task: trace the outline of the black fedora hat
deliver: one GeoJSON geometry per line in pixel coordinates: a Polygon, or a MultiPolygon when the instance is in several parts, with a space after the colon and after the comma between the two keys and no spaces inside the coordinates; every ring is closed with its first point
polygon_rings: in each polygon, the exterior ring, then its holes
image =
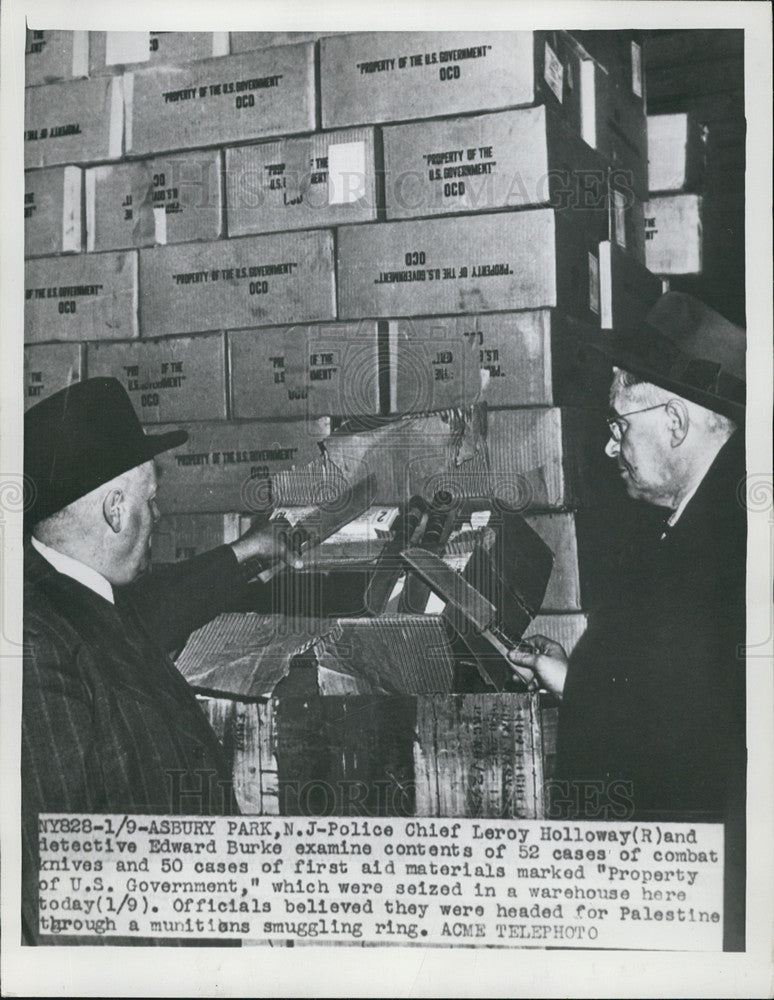
{"type": "Polygon", "coordinates": [[[31,501],[25,513],[25,528],[29,529],[39,521],[55,513],[117,476],[148,461],[161,452],[178,446],[187,440],[187,431],[179,430],[157,435],[145,435],[126,390],[116,378],[98,377],[75,383],[36,404],[26,412],[24,423],[24,469],[31,501]]]}
{"type": "Polygon", "coordinates": [[[590,346],[602,354],[615,365],[682,397],[738,421],[744,421],[746,390],[745,366],[746,352],[746,332],[691,295],[679,292],[668,292],[659,299],[638,327],[627,330],[617,330],[601,334],[590,346]]]}

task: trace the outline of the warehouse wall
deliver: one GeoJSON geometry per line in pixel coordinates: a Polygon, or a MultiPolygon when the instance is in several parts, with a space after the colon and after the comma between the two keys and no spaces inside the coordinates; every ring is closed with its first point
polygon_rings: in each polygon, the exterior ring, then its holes
{"type": "MultiPolygon", "coordinates": [[[[615,488],[602,454],[604,390],[577,351],[597,328],[635,323],[662,291],[662,276],[648,272],[646,83],[641,51],[660,53],[653,100],[661,110],[692,110],[672,103],[668,40],[635,32],[595,33],[536,32],[373,35],[47,32],[29,32],[27,56],[25,398],[28,405],[75,379],[108,373],[122,380],[149,431],[182,424],[189,430],[189,444],[163,458],[160,502],[166,513],[153,544],[156,561],[174,561],[236,537],[240,514],[265,507],[286,471],[319,463],[320,445],[335,427],[340,435],[329,453],[376,470],[382,503],[448,485],[462,496],[486,496],[524,510],[558,555],[545,606],[568,645],[578,636],[609,546],[611,525],[599,499],[615,488]],[[412,423],[384,420],[415,413],[412,423]]],[[[724,299],[732,302],[737,271],[725,269],[724,299]]]]}

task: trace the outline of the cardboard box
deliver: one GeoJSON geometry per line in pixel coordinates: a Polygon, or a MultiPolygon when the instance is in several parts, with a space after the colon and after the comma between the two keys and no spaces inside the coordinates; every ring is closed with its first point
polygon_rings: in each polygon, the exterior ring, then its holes
{"type": "MultiPolygon", "coordinates": [[[[329,420],[323,419],[318,421],[250,422],[235,424],[223,422],[198,422],[183,425],[189,434],[188,441],[181,447],[158,456],[156,460],[160,470],[158,504],[164,513],[178,513],[251,511],[255,513],[268,510],[273,506],[272,480],[279,471],[306,465],[321,453],[318,445],[330,432],[329,420]]],[[[169,424],[157,427],[159,434],[173,428],[169,424]]]]}
{"type": "Polygon", "coordinates": [[[25,92],[25,129],[24,136],[25,168],[66,164],[79,164],[119,158],[122,153],[123,130],[124,126],[123,80],[118,78],[75,81],[28,88],[25,92]]]}
{"type": "Polygon", "coordinates": [[[547,205],[557,208],[581,207],[604,210],[607,171],[604,163],[580,137],[579,133],[564,126],[556,114],[542,106],[484,115],[394,126],[383,129],[386,218],[395,219],[469,211],[485,211],[499,208],[547,205]]]}
{"type": "Polygon", "coordinates": [[[25,263],[25,341],[126,339],[138,336],[137,313],[137,252],[126,252],[38,258],[25,263]]]}
{"type": "Polygon", "coordinates": [[[653,274],[666,275],[701,274],[703,269],[703,199],[701,195],[691,194],[676,194],[651,197],[645,206],[646,246],[646,265],[653,274]]]}
{"type": "Polygon", "coordinates": [[[601,381],[581,350],[598,328],[547,309],[521,312],[393,320],[388,322],[390,373],[388,409],[393,413],[426,412],[485,402],[490,408],[557,405],[598,406],[607,396],[608,372],[601,381]]]}
{"type": "Polygon", "coordinates": [[[91,168],[85,172],[86,238],[88,252],[219,238],[223,233],[221,194],[221,158],[218,150],[161,156],[153,159],[91,168]]]}
{"type": "Polygon", "coordinates": [[[210,32],[90,31],[89,75],[94,76],[120,72],[127,66],[174,66],[213,57],[229,55],[229,32],[210,32]]]}
{"type": "Polygon", "coordinates": [[[335,319],[335,290],[332,234],[328,231],[310,231],[145,249],[140,251],[142,332],[145,336],[323,320],[335,319]]]}
{"type": "Polygon", "coordinates": [[[29,345],[24,348],[24,399],[25,409],[82,378],[84,373],[84,344],[52,344],[29,345]]]}
{"type": "Polygon", "coordinates": [[[525,211],[342,227],[338,232],[339,318],[416,316],[554,307],[591,323],[598,315],[598,242],[608,234],[606,212],[572,209],[562,212],[547,207],[525,211]]]}
{"type": "Polygon", "coordinates": [[[681,192],[698,190],[703,184],[706,166],[706,145],[702,128],[692,116],[686,113],[676,114],[652,115],[647,117],[648,143],[648,183],[650,192],[681,192]]]}
{"type": "Polygon", "coordinates": [[[640,324],[662,293],[662,280],[609,240],[599,244],[601,309],[600,326],[604,329],[628,330],[640,324]]]}
{"type": "Polygon", "coordinates": [[[144,70],[125,75],[127,108],[126,151],[138,154],[157,153],[164,150],[211,146],[277,135],[313,131],[316,123],[314,76],[314,44],[306,43],[198,62],[182,66],[144,70]]]}
{"type": "Polygon", "coordinates": [[[360,128],[226,149],[227,216],[229,236],[328,226],[376,220],[379,204],[377,194],[374,128],[360,128]]]}
{"type": "Polygon", "coordinates": [[[563,44],[563,32],[500,31],[442,32],[370,32],[321,38],[319,45],[323,129],[368,123],[410,120],[544,103],[560,110],[566,109],[575,77],[566,62],[573,57],[563,44]]]}
{"type": "Polygon", "coordinates": [[[339,32],[307,32],[285,31],[253,32],[232,32],[230,34],[230,50],[232,55],[282,45],[304,42],[314,42],[329,34],[348,34],[339,32]]]}
{"type": "Polygon", "coordinates": [[[163,515],[154,527],[152,536],[151,561],[153,566],[165,565],[188,559],[208,551],[218,546],[235,541],[239,536],[239,515],[234,513],[223,514],[193,514],[163,515]]]}
{"type": "Polygon", "coordinates": [[[331,416],[379,415],[380,410],[379,387],[379,325],[375,320],[348,324],[304,325],[232,332],[228,334],[229,366],[231,381],[231,415],[237,419],[250,418],[265,419],[331,416]]]}
{"type": "Polygon", "coordinates": [[[82,244],[81,208],[82,172],[78,167],[66,166],[25,172],[24,216],[25,222],[25,257],[81,251],[82,244]]]}
{"type": "Polygon", "coordinates": [[[226,419],[225,343],[223,334],[208,334],[194,337],[176,337],[121,343],[90,344],[88,348],[89,376],[111,376],[119,379],[127,390],[142,423],[163,423],[175,421],[226,419]]]}
{"type": "Polygon", "coordinates": [[[26,87],[61,81],[75,79],[88,76],[88,31],[44,30],[32,30],[28,28],[26,32],[25,63],[25,83],[26,87]]]}

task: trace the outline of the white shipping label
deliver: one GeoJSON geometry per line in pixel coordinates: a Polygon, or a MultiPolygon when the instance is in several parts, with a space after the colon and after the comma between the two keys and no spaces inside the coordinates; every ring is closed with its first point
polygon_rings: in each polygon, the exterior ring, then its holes
{"type": "Polygon", "coordinates": [[[632,40],[631,47],[632,79],[632,91],[637,97],[641,98],[643,97],[641,46],[632,40]]]}
{"type": "Polygon", "coordinates": [[[365,197],[366,183],[366,157],[365,144],[362,140],[343,143],[331,144],[328,148],[328,199],[330,205],[355,203],[365,197]]]}
{"type": "Polygon", "coordinates": [[[166,245],[167,241],[166,208],[163,206],[153,206],[155,243],[162,245],[166,245]]]}
{"type": "Polygon", "coordinates": [[[617,245],[626,250],[627,246],[626,235],[626,197],[622,192],[613,190],[612,194],[613,198],[613,213],[614,237],[617,245]]]}
{"type": "Polygon", "coordinates": [[[563,96],[563,89],[564,67],[556,54],[551,48],[547,41],[545,45],[544,74],[545,80],[559,101],[562,102],[563,96]]]}
{"type": "Polygon", "coordinates": [[[590,252],[588,253],[589,271],[589,310],[599,316],[600,310],[600,293],[599,260],[595,255],[590,252]]]}
{"type": "Polygon", "coordinates": [[[105,61],[106,65],[126,64],[149,61],[150,56],[150,31],[131,32],[123,31],[107,31],[106,36],[105,61]]]}

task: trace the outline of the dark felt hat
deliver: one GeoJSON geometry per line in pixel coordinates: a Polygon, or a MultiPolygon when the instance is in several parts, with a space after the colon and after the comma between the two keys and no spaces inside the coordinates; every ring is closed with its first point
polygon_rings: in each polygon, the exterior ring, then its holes
{"type": "Polygon", "coordinates": [[[637,328],[603,333],[591,346],[619,367],[682,397],[738,421],[743,421],[745,413],[746,381],[745,376],[746,332],[691,295],[670,291],[661,297],[637,328]]]}
{"type": "Polygon", "coordinates": [[[31,501],[25,513],[25,526],[28,530],[39,521],[53,514],[119,475],[148,461],[161,452],[178,446],[187,440],[187,431],[179,430],[157,435],[145,435],[126,390],[116,378],[100,377],[77,382],[34,405],[25,413],[24,469],[31,501]]]}

